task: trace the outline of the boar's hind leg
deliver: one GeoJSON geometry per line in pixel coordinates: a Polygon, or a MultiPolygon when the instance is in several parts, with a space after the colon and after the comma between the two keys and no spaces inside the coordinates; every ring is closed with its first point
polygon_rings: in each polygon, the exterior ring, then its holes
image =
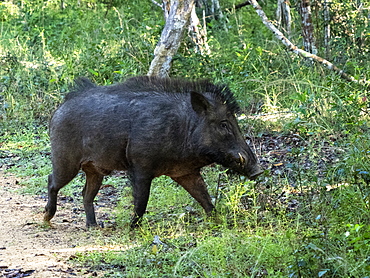
{"type": "Polygon", "coordinates": [[[172,179],[178,183],[190,193],[190,195],[196,199],[204,209],[207,214],[208,214],[214,209],[214,205],[212,203],[205,183],[202,177],[199,172],[196,172],[185,176],[173,178],[172,179]]]}
{"type": "Polygon", "coordinates": [[[60,189],[70,182],[77,174],[79,170],[78,168],[74,169],[62,169],[65,170],[61,173],[57,171],[59,170],[57,168],[53,170],[53,173],[48,176],[48,201],[46,207],[45,205],[44,221],[48,222],[52,219],[55,214],[57,207],[57,195],[60,189]]]}
{"type": "Polygon", "coordinates": [[[83,197],[83,201],[86,217],[86,227],[92,227],[97,226],[93,201],[99,190],[102,184],[103,179],[104,175],[103,175],[91,164],[81,166],[86,175],[86,182],[82,192],[83,197]]]}

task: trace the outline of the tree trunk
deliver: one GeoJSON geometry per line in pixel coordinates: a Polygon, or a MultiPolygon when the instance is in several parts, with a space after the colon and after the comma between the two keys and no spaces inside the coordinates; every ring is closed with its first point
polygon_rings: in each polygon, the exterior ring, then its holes
{"type": "Polygon", "coordinates": [[[330,39],[330,18],[329,5],[328,0],[324,0],[323,2],[323,6],[324,24],[324,42],[325,52],[325,56],[328,60],[330,57],[330,45],[329,47],[330,39]]]}
{"type": "Polygon", "coordinates": [[[317,50],[315,38],[314,34],[314,30],[312,20],[311,8],[310,4],[310,0],[301,0],[300,3],[300,12],[302,23],[302,31],[304,46],[305,51],[309,52],[313,54],[317,54],[317,50]]]}
{"type": "MultiPolygon", "coordinates": [[[[170,7],[166,23],[161,35],[160,40],[157,45],[154,51],[154,58],[151,63],[148,74],[150,76],[156,75],[161,77],[165,77],[169,75],[169,73],[173,56],[175,55],[180,45],[183,34],[188,24],[194,4],[194,0],[171,0],[171,2],[167,1],[165,2],[165,6],[170,7]]],[[[166,9],[165,14],[166,16],[166,9]]]]}
{"type": "Polygon", "coordinates": [[[207,17],[211,17],[216,20],[224,18],[223,17],[223,13],[220,7],[220,5],[219,0],[197,0],[198,6],[199,6],[203,8],[207,17]]]}
{"type": "Polygon", "coordinates": [[[211,6],[211,10],[213,15],[216,20],[221,19],[223,18],[223,14],[221,10],[220,5],[218,0],[212,0],[211,3],[212,3],[211,6]]]}
{"type": "Polygon", "coordinates": [[[195,6],[194,5],[191,15],[189,29],[189,34],[191,38],[195,44],[196,50],[196,52],[201,54],[202,55],[209,55],[210,53],[210,49],[207,40],[207,32],[205,18],[205,10],[203,10],[203,27],[197,15],[195,10],[195,6]]]}
{"type": "Polygon", "coordinates": [[[290,11],[290,5],[289,0],[278,0],[277,6],[277,10],[276,12],[278,25],[279,27],[282,26],[285,30],[287,34],[288,38],[290,38],[291,30],[291,20],[292,22],[290,11]]]}

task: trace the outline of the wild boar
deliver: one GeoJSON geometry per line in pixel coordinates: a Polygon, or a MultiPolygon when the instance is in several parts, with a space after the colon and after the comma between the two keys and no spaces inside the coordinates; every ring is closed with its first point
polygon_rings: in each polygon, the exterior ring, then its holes
{"type": "Polygon", "coordinates": [[[110,174],[112,170],[126,170],[133,186],[134,208],[134,215],[132,219],[132,227],[136,226],[146,210],[152,179],[165,174],[170,177],[184,188],[197,200],[207,213],[215,209],[200,172],[201,167],[214,163],[220,164],[250,178],[254,178],[263,172],[255,155],[247,145],[238,126],[236,115],[239,111],[239,107],[230,89],[224,85],[216,85],[206,80],[194,81],[178,79],[141,76],[131,78],[123,83],[109,86],[97,86],[85,78],[77,79],[75,90],[67,95],[64,102],[55,112],[50,123],[50,134],[53,170],[48,179],[48,202],[45,208],[44,221],[50,221],[56,212],[58,191],[72,180],[81,169],[86,173],[86,183],[82,192],[86,218],[86,223],[88,227],[97,225],[93,201],[101,186],[104,175],[110,174]]]}

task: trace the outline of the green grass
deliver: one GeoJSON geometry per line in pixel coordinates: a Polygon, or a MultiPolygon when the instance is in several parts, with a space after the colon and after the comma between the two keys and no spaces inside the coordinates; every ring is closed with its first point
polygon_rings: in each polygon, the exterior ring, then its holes
{"type": "MultiPolygon", "coordinates": [[[[244,8],[240,11],[226,13],[228,18],[224,23],[207,19],[207,35],[212,54],[203,56],[195,52],[192,43],[186,37],[173,61],[171,75],[192,78],[210,78],[216,82],[229,84],[246,115],[240,122],[243,133],[255,138],[257,154],[268,160],[266,175],[261,181],[254,182],[228,175],[219,167],[204,168],[203,173],[218,212],[214,218],[207,218],[199,205],[185,190],[168,178],[161,177],[154,180],[147,212],[139,229],[130,232],[129,225],[132,209],[131,188],[126,186],[127,179],[120,177],[107,177],[104,182],[119,189],[117,206],[112,212],[116,220],[115,230],[110,232],[111,243],[122,247],[123,251],[80,253],[72,263],[103,272],[108,277],[369,277],[370,269],[370,186],[368,89],[360,85],[346,82],[322,67],[302,60],[286,50],[263,25],[252,9],[244,8]],[[279,142],[280,138],[301,138],[301,143],[279,146],[279,151],[286,151],[285,160],[272,154],[274,150],[261,152],[258,139],[267,135],[279,142]],[[164,244],[152,245],[156,235],[164,244]],[[280,163],[284,163],[282,172],[277,168],[280,163]],[[308,168],[307,161],[314,162],[308,168]],[[331,150],[333,155],[325,156],[331,150]]],[[[22,5],[0,2],[0,166],[21,178],[21,191],[31,194],[45,194],[48,174],[51,170],[49,141],[47,127],[51,114],[61,102],[74,78],[78,76],[87,76],[101,85],[119,82],[127,76],[146,74],[164,23],[162,12],[150,3],[112,1],[114,7],[109,9],[99,1],[83,1],[80,7],[76,1],[64,1],[67,7],[61,11],[59,1],[22,1],[22,5]]],[[[332,60],[349,73],[359,78],[367,78],[370,71],[367,55],[368,29],[366,16],[350,5],[339,5],[338,1],[333,1],[333,13],[342,24],[333,24],[332,60]],[[356,33],[357,42],[363,41],[362,48],[352,41],[355,35],[343,32],[343,23],[356,33]]],[[[78,197],[85,181],[82,173],[60,192],[68,196],[78,197]]],[[[300,18],[294,11],[292,40],[300,46],[300,18]]],[[[273,19],[276,6],[266,2],[263,9],[273,19]]],[[[105,239],[104,233],[97,232],[95,236],[105,239]]],[[[317,18],[316,29],[323,24],[317,18]]],[[[222,4],[231,6],[234,2],[228,1],[222,4]]]]}
{"type": "MultiPolygon", "coordinates": [[[[117,227],[110,235],[111,244],[120,246],[123,251],[112,251],[81,253],[71,262],[94,271],[102,271],[106,277],[260,277],[268,276],[281,277],[366,277],[370,267],[370,255],[369,192],[364,173],[353,176],[334,176],[338,172],[354,173],[348,169],[340,168],[347,164],[339,164],[332,168],[325,177],[313,181],[314,171],[301,171],[301,182],[296,191],[291,188],[287,178],[265,177],[264,181],[258,183],[246,181],[237,177],[229,176],[218,168],[205,168],[203,173],[207,181],[211,195],[216,199],[218,213],[215,218],[206,218],[200,206],[189,196],[187,192],[168,178],[161,177],[154,180],[148,208],[141,227],[135,231],[130,231],[129,224],[132,208],[131,188],[124,186],[119,194],[119,204],[113,211],[117,227]],[[298,202],[299,206],[291,208],[288,203],[298,202]],[[152,244],[157,235],[162,243],[152,244]],[[282,192],[286,192],[286,198],[281,198],[282,192]]],[[[44,194],[46,185],[46,177],[50,170],[49,157],[41,151],[47,151],[47,136],[45,132],[39,132],[37,137],[26,128],[27,132],[11,133],[1,148],[2,154],[12,154],[6,164],[15,164],[8,170],[23,178],[24,192],[35,194],[44,194]]],[[[362,151],[368,148],[361,144],[362,150],[355,145],[353,151],[346,155],[346,160],[361,161],[369,153],[362,151]]],[[[73,196],[80,191],[83,183],[83,177],[79,177],[60,194],[73,196]]],[[[120,187],[123,178],[108,177],[105,183],[120,187]]],[[[297,154],[297,163],[303,163],[299,159],[301,154],[306,154],[314,151],[313,147],[297,154]]],[[[105,238],[104,233],[99,233],[94,236],[105,238]]]]}
{"type": "Polygon", "coordinates": [[[92,253],[79,258],[84,264],[99,265],[99,269],[111,268],[105,277],[186,277],[190,276],[201,277],[256,277],[269,273],[275,277],[285,277],[288,273],[289,256],[284,255],[292,252],[290,243],[284,247],[279,247],[280,241],[285,235],[269,235],[263,234],[259,235],[240,232],[236,235],[234,231],[226,231],[220,234],[202,232],[200,236],[188,235],[192,232],[188,230],[182,234],[171,237],[161,238],[163,244],[157,246],[152,244],[152,239],[144,234],[140,239],[145,242],[140,246],[130,247],[124,252],[92,253]]]}
{"type": "MultiPolygon", "coordinates": [[[[217,167],[207,168],[203,171],[212,197],[217,200],[218,213],[215,218],[206,218],[201,208],[187,192],[168,178],[161,177],[154,180],[147,213],[140,228],[133,232],[128,229],[132,206],[131,188],[124,186],[119,194],[119,202],[114,212],[117,228],[112,233],[112,244],[125,247],[124,251],[92,252],[79,254],[73,263],[89,269],[103,271],[106,277],[262,277],[267,275],[275,277],[366,277],[370,267],[370,242],[368,168],[368,136],[346,136],[338,147],[347,149],[343,161],[328,169],[325,176],[314,179],[316,169],[299,169],[307,154],[313,160],[319,151],[314,139],[303,149],[292,150],[296,165],[291,167],[295,172],[294,177],[300,176],[298,186],[294,190],[290,184],[290,177],[279,177],[268,175],[258,183],[246,181],[238,177],[230,176],[217,167]],[[164,243],[154,246],[153,241],[156,236],[164,243]],[[285,198],[280,197],[285,191],[285,198]],[[291,207],[296,202],[298,207],[291,207]]],[[[33,194],[45,194],[46,180],[50,170],[48,139],[45,127],[28,126],[22,131],[10,130],[2,133],[4,139],[0,150],[4,165],[12,165],[8,170],[22,178],[22,192],[33,194]]],[[[75,196],[80,191],[84,182],[82,176],[77,178],[60,193],[64,195],[75,196]]],[[[126,183],[122,178],[109,177],[105,182],[120,188],[126,183]]],[[[105,238],[103,233],[97,236],[105,238]]]]}
{"type": "MultiPolygon", "coordinates": [[[[147,214],[140,229],[133,233],[129,231],[127,220],[127,212],[123,212],[125,220],[118,218],[119,222],[124,221],[116,240],[116,244],[125,247],[124,251],[82,253],[78,255],[77,263],[93,270],[106,270],[106,277],[262,277],[266,276],[279,277],[320,277],[325,274],[329,277],[346,277],[352,275],[356,277],[365,277],[370,268],[370,263],[367,258],[370,254],[369,239],[369,225],[366,219],[369,210],[361,212],[360,207],[364,208],[363,203],[353,201],[361,199],[357,190],[353,188],[341,188],[334,192],[322,193],[309,203],[302,198],[302,204],[312,206],[308,213],[304,207],[290,214],[284,213],[283,209],[271,214],[271,211],[259,211],[256,216],[252,214],[258,208],[253,208],[248,211],[239,207],[236,211],[232,204],[226,201],[219,205],[220,213],[218,220],[210,220],[203,217],[197,207],[195,213],[186,211],[185,207],[195,202],[168,182],[163,182],[159,184],[155,184],[147,214]],[[156,235],[161,240],[161,244],[152,244],[156,235]],[[361,224],[350,224],[358,221],[366,221],[361,224]],[[177,194],[182,196],[173,198],[177,194]]],[[[119,207],[128,205],[127,200],[123,198],[119,207]]],[[[224,198],[228,200],[235,197],[233,192],[224,198]]]]}

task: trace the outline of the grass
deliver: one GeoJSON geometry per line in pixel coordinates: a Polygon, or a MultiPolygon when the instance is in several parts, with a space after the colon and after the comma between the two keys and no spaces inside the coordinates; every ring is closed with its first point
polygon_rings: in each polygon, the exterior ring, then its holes
{"type": "MultiPolygon", "coordinates": [[[[359,192],[353,188],[346,188],[316,196],[317,200],[303,201],[306,197],[301,198],[302,205],[311,206],[309,211],[302,207],[290,213],[284,213],[283,209],[275,211],[259,211],[256,207],[249,210],[234,207],[228,200],[233,198],[234,190],[229,196],[225,196],[225,201],[219,204],[220,213],[218,221],[210,221],[199,214],[199,207],[188,213],[183,207],[195,202],[169,183],[161,182],[161,185],[155,184],[150,204],[143,226],[133,234],[128,229],[125,219],[117,239],[118,244],[124,245],[130,242],[135,242],[123,252],[90,253],[78,254],[78,263],[94,270],[106,270],[106,277],[239,277],[263,277],[268,275],[274,277],[320,277],[325,274],[330,277],[346,277],[354,273],[360,277],[365,277],[369,267],[369,224],[349,224],[364,219],[358,209],[364,205],[352,200],[359,200],[359,192]],[[155,237],[159,237],[161,243],[155,243],[155,237]],[[176,194],[182,195],[174,200],[176,194]]],[[[127,207],[127,200],[122,200],[127,207]]]]}
{"type": "Polygon", "coordinates": [[[283,277],[287,274],[286,269],[289,258],[283,255],[287,252],[291,252],[290,247],[280,248],[278,253],[272,250],[277,249],[281,235],[268,235],[258,236],[245,232],[233,233],[223,232],[222,236],[204,233],[200,236],[195,237],[188,231],[182,231],[182,235],[170,238],[167,236],[159,246],[152,244],[153,239],[143,234],[144,243],[139,247],[133,247],[123,252],[112,252],[103,254],[93,253],[83,257],[82,261],[86,264],[98,265],[102,269],[114,267],[106,277],[186,277],[190,276],[203,277],[257,277],[268,272],[275,277],[283,277]],[[271,264],[269,260],[273,257],[275,262],[279,262],[278,266],[270,268],[271,264]]]}
{"type": "MultiPolygon", "coordinates": [[[[112,244],[120,246],[123,251],[112,251],[81,253],[76,256],[74,263],[91,270],[103,272],[106,277],[263,277],[267,276],[280,277],[366,277],[370,267],[370,258],[369,191],[366,179],[356,176],[351,177],[335,174],[339,172],[354,173],[347,169],[339,170],[347,164],[338,163],[335,168],[331,168],[323,178],[313,180],[314,170],[302,170],[300,182],[295,189],[291,187],[290,177],[266,176],[263,181],[256,183],[228,175],[219,168],[205,168],[203,173],[209,185],[209,191],[216,201],[218,213],[217,218],[206,218],[200,206],[179,186],[166,177],[161,177],[154,180],[148,208],[142,226],[134,232],[129,230],[129,222],[132,206],[131,188],[121,186],[126,183],[122,178],[110,177],[105,182],[121,189],[118,197],[119,203],[114,211],[117,227],[111,236],[112,244]]],[[[49,156],[39,150],[47,150],[45,132],[40,132],[41,136],[34,137],[27,130],[26,134],[12,134],[1,147],[2,156],[12,153],[5,165],[14,164],[9,170],[23,178],[24,191],[33,194],[44,194],[46,186],[46,177],[50,170],[49,156]]],[[[60,194],[74,196],[82,189],[83,177],[79,177],[60,194]]],[[[345,156],[347,160],[359,161],[367,146],[361,145],[362,149],[357,149],[345,156]]],[[[295,154],[297,164],[302,164],[305,159],[301,156],[314,151],[314,144],[295,154]]],[[[295,169],[295,177],[300,169],[295,169]]],[[[99,233],[95,236],[105,237],[99,233]]]]}
{"type": "MultiPolygon", "coordinates": [[[[207,21],[207,31],[211,54],[203,56],[195,52],[192,43],[186,38],[173,62],[171,75],[193,78],[210,78],[215,81],[229,84],[244,110],[245,116],[240,120],[241,130],[251,138],[259,156],[267,168],[265,177],[257,182],[229,175],[221,167],[209,167],[202,170],[218,212],[214,218],[207,218],[199,205],[185,190],[167,178],[161,177],[154,180],[148,207],[142,226],[135,231],[128,230],[132,207],[131,190],[125,178],[112,176],[106,178],[104,183],[113,185],[119,192],[115,197],[119,201],[113,212],[116,220],[115,230],[111,232],[112,243],[123,247],[118,251],[81,253],[71,262],[93,270],[98,270],[107,277],[369,277],[370,267],[370,190],[368,89],[360,85],[343,82],[338,76],[300,59],[285,50],[264,27],[252,9],[244,9],[238,12],[229,12],[227,22],[207,21]]],[[[47,176],[51,170],[47,124],[51,114],[62,100],[74,78],[78,76],[87,76],[101,85],[117,82],[128,76],[146,73],[163,25],[163,13],[151,5],[136,1],[121,6],[119,1],[114,1],[106,16],[107,6],[97,1],[81,1],[83,6],[77,6],[77,1],[65,1],[66,9],[60,10],[58,1],[23,1],[23,6],[10,3],[0,4],[0,167],[21,177],[22,191],[31,194],[46,194],[47,176]]],[[[336,62],[355,76],[366,77],[370,71],[365,54],[339,37],[332,44],[332,54],[336,62]]],[[[67,196],[79,196],[85,179],[82,173],[60,193],[67,196]]],[[[356,19],[357,28],[365,32],[362,38],[366,42],[366,24],[359,15],[356,19]]],[[[291,37],[299,44],[298,18],[291,37]]],[[[264,7],[272,18],[275,7],[269,4],[264,7]]],[[[336,13],[343,12],[351,6],[337,7],[336,13]]],[[[339,36],[337,26],[333,25],[333,32],[339,36]]],[[[346,13],[347,22],[353,19],[346,13]]],[[[96,235],[105,238],[103,232],[96,235]]]]}

